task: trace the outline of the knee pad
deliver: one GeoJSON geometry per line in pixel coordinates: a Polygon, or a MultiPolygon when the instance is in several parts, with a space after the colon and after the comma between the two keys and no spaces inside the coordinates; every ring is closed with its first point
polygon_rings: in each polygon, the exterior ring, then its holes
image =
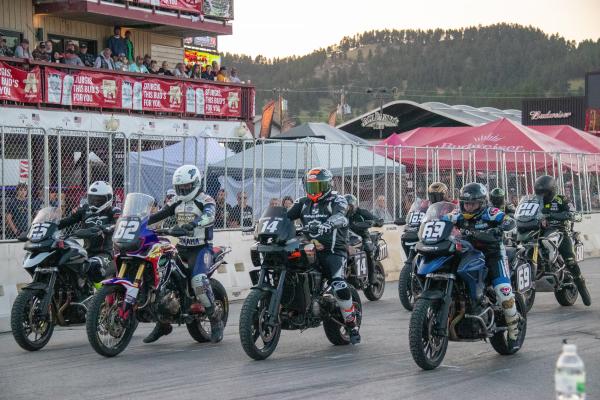
{"type": "Polygon", "coordinates": [[[191,285],[195,295],[198,300],[206,307],[212,306],[213,302],[213,294],[209,278],[204,274],[199,274],[192,277],[191,281],[191,285]]]}
{"type": "Polygon", "coordinates": [[[105,263],[102,257],[91,257],[88,261],[88,265],[87,272],[88,276],[92,281],[96,282],[100,282],[106,276],[106,272],[105,263]]]}
{"type": "Polygon", "coordinates": [[[514,315],[516,313],[515,300],[514,294],[511,285],[508,283],[502,283],[495,285],[494,289],[497,297],[497,302],[502,308],[504,312],[510,314],[514,315]]]}
{"type": "Polygon", "coordinates": [[[342,301],[346,301],[351,300],[351,293],[350,289],[348,285],[344,280],[338,279],[334,279],[332,283],[332,286],[334,295],[338,300],[342,301]]]}
{"type": "Polygon", "coordinates": [[[578,264],[574,258],[570,258],[565,261],[565,262],[567,269],[571,272],[574,277],[579,277],[581,274],[580,268],[578,264]]]}

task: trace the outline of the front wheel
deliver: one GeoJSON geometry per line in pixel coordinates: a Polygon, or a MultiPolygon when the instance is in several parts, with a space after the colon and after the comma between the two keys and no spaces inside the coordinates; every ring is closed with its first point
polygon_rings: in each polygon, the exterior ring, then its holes
{"type": "MultiPolygon", "coordinates": [[[[496,352],[502,355],[511,355],[516,353],[522,346],[524,342],[526,334],[527,326],[526,305],[522,295],[519,293],[515,293],[515,303],[517,311],[520,315],[520,320],[518,324],[519,332],[515,345],[510,345],[507,331],[500,331],[490,338],[490,343],[496,352]]],[[[500,318],[504,321],[503,317],[500,318]]],[[[503,325],[506,325],[505,321],[503,325]]]]}
{"type": "Polygon", "coordinates": [[[436,320],[438,315],[441,311],[441,302],[423,298],[419,298],[415,303],[409,326],[409,342],[411,354],[416,364],[424,370],[432,370],[438,367],[444,359],[448,344],[448,336],[441,336],[436,333],[436,320]]]}
{"type": "Polygon", "coordinates": [[[385,272],[382,263],[379,261],[374,261],[374,266],[375,282],[374,284],[370,284],[364,289],[364,293],[366,298],[371,301],[376,301],[380,299],[383,295],[385,288],[385,272]]]}
{"type": "Polygon", "coordinates": [[[117,355],[123,351],[128,345],[137,326],[137,322],[134,314],[131,310],[123,319],[120,312],[122,310],[125,300],[125,289],[121,286],[104,286],[95,294],[91,301],[86,318],[86,328],[88,339],[91,345],[97,353],[106,357],[112,357],[117,355]]]}
{"type": "Polygon", "coordinates": [[[523,298],[525,305],[526,311],[528,314],[531,310],[533,306],[535,300],[536,292],[535,286],[533,286],[527,291],[523,294],[523,298]]]}
{"type": "MultiPolygon", "coordinates": [[[[335,313],[335,319],[330,317],[323,320],[323,325],[325,333],[329,341],[334,345],[348,345],[351,343],[348,329],[344,324],[344,320],[338,306],[338,309],[335,313]]],[[[356,326],[360,329],[362,318],[362,304],[357,290],[353,287],[349,286],[351,291],[353,304],[356,315],[356,326]]]]}
{"type": "Polygon", "coordinates": [[[14,301],[11,313],[11,328],[13,336],[18,345],[24,349],[30,351],[36,351],[42,349],[49,341],[53,333],[54,328],[52,308],[50,305],[49,310],[45,317],[40,316],[41,309],[40,308],[45,292],[26,289],[20,292],[14,301]]]}
{"type": "MultiPolygon", "coordinates": [[[[227,293],[225,289],[221,283],[215,279],[210,278],[210,281],[214,296],[216,312],[220,313],[223,324],[223,328],[225,328],[227,322],[229,309],[229,303],[227,293]]],[[[211,326],[209,318],[206,316],[203,317],[190,323],[186,324],[190,336],[199,343],[211,342],[211,326]]]]}
{"type": "Polygon", "coordinates": [[[245,300],[240,314],[239,331],[242,346],[247,355],[255,360],[263,360],[269,357],[273,353],[277,346],[281,332],[281,326],[277,315],[275,326],[268,324],[269,315],[268,310],[272,294],[269,292],[257,289],[253,289],[245,300]]]}
{"type": "Polygon", "coordinates": [[[398,283],[398,291],[400,300],[403,307],[408,311],[413,311],[414,303],[416,299],[413,290],[413,267],[412,263],[406,263],[401,270],[398,283]]]}
{"type": "Polygon", "coordinates": [[[579,295],[578,290],[573,281],[571,274],[565,271],[565,276],[560,288],[555,290],[554,294],[556,299],[561,306],[570,306],[574,305],[579,295]]]}

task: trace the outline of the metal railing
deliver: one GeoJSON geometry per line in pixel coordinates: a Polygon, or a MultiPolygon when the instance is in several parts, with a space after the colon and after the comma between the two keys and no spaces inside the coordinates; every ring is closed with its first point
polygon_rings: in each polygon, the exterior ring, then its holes
{"type": "Polygon", "coordinates": [[[351,193],[357,196],[361,207],[372,211],[389,222],[406,213],[415,198],[426,196],[427,187],[434,181],[445,182],[454,198],[464,184],[475,181],[485,184],[490,189],[498,186],[506,189],[509,202],[517,203],[521,196],[532,193],[534,180],[543,173],[556,177],[560,189],[573,203],[577,210],[586,213],[600,211],[600,154],[550,153],[508,151],[493,149],[428,148],[331,143],[316,139],[289,141],[266,139],[227,139],[198,136],[162,136],[140,135],[126,136],[119,132],[99,132],[55,129],[47,131],[41,128],[0,126],[1,240],[11,240],[26,230],[37,210],[46,205],[61,206],[65,215],[77,208],[90,183],[96,180],[106,180],[114,186],[116,206],[122,206],[126,193],[139,191],[153,195],[159,206],[163,205],[175,169],[182,164],[194,164],[204,173],[204,190],[217,200],[217,229],[235,229],[252,225],[270,204],[289,205],[304,194],[302,179],[308,169],[319,166],[330,169],[334,176],[334,189],[342,194],[351,193]]]}

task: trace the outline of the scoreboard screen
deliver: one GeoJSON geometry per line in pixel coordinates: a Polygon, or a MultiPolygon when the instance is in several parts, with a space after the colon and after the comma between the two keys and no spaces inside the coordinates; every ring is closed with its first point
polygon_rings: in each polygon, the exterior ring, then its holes
{"type": "Polygon", "coordinates": [[[600,72],[593,72],[586,74],[586,104],[587,108],[600,109],[600,72]]]}

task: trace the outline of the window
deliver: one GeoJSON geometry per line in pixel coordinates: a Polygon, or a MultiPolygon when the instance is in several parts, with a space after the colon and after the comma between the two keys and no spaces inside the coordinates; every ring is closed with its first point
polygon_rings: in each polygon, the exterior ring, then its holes
{"type": "Polygon", "coordinates": [[[94,55],[98,54],[97,51],[97,41],[93,40],[77,38],[72,37],[49,34],[47,39],[53,42],[53,50],[63,53],[65,49],[68,42],[70,41],[75,44],[76,51],[79,51],[79,47],[81,43],[86,43],[88,48],[88,53],[94,55]]]}
{"type": "Polygon", "coordinates": [[[0,28],[0,35],[4,37],[5,38],[7,43],[7,47],[14,50],[16,46],[20,44],[21,39],[23,38],[23,34],[19,32],[7,30],[0,28]]]}

